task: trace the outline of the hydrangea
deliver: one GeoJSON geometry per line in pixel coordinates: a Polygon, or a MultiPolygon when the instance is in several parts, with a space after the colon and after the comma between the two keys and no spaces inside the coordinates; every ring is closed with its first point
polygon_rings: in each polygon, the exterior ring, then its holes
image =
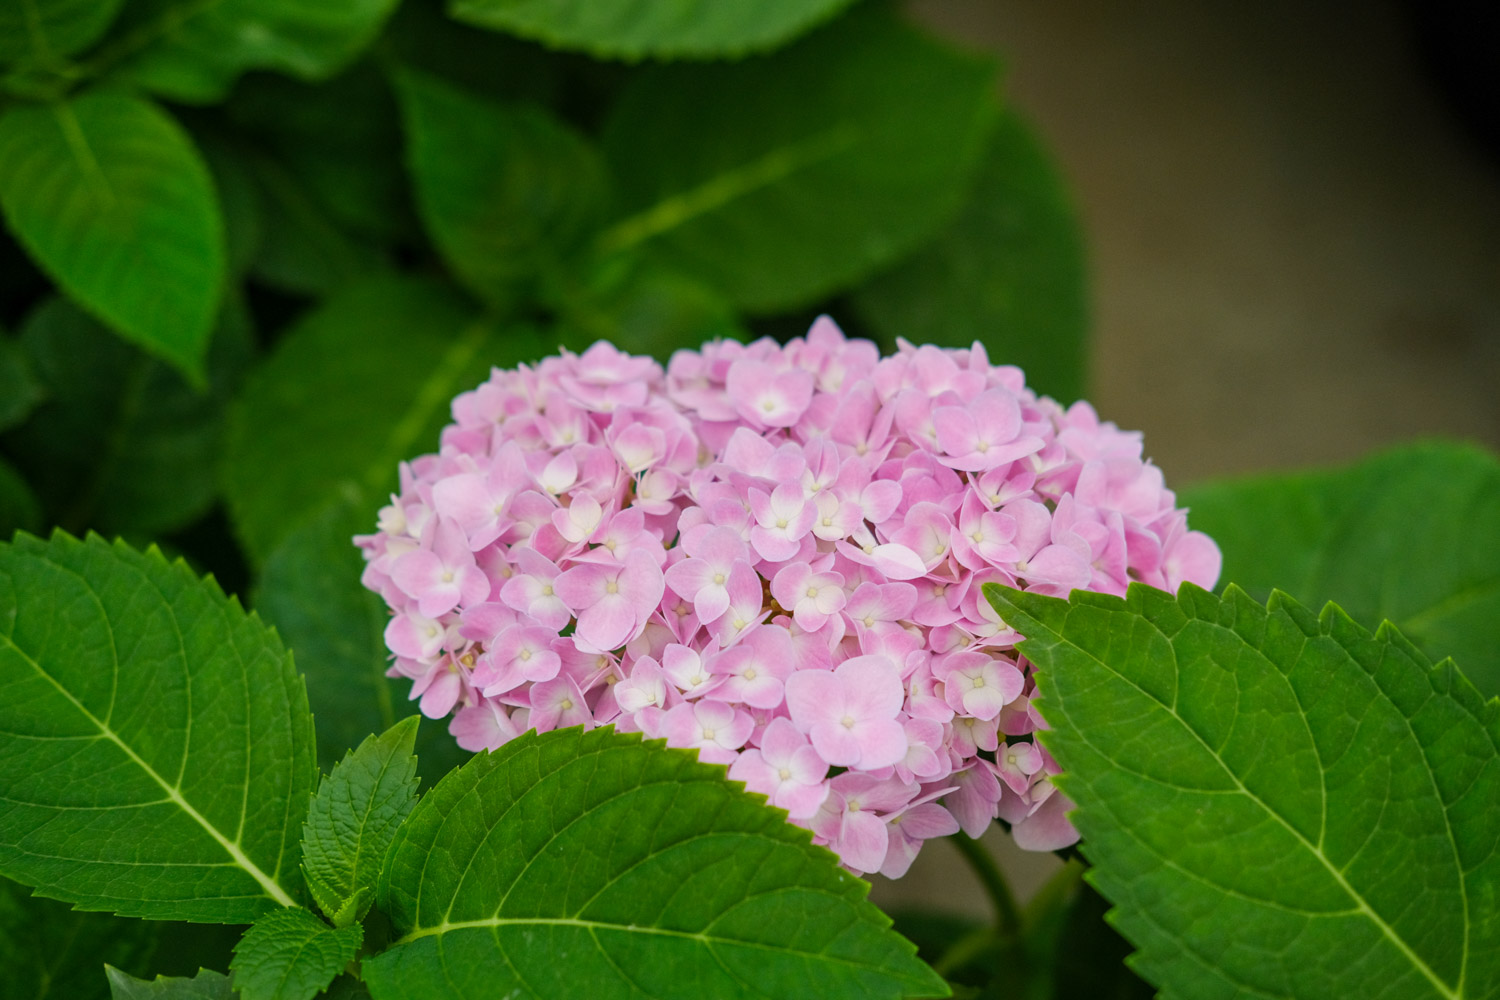
{"type": "Polygon", "coordinates": [[[1033,709],[1031,666],[1015,647],[1020,638],[980,595],[988,581],[1064,597],[1075,588],[1121,595],[1132,580],[1174,591],[1184,580],[1211,588],[1221,568],[1217,546],[1188,523],[1136,435],[1101,421],[1084,401],[1066,408],[1027,389],[1019,368],[991,365],[980,344],[961,351],[901,344],[890,358],[823,318],[790,344],[717,342],[673,355],[667,367],[602,344],[503,372],[456,398],[438,451],[401,466],[400,491],[379,514],[379,531],[356,539],[368,561],[363,579],[392,609],[384,637],[425,716],[452,716],[450,731],[465,749],[495,748],[525,730],[610,724],[697,751],[807,827],[854,871],[903,875],[925,839],[962,831],[977,837],[998,815],[1025,849],[1052,850],[1075,842],[1068,801],[1050,781],[1058,767],[1032,734],[1045,724],[1033,709]]]}

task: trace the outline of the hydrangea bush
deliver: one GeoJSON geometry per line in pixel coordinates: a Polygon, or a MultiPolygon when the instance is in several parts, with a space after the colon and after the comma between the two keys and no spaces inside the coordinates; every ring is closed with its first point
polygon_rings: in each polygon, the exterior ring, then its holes
{"type": "Polygon", "coordinates": [[[1184,581],[1209,589],[1219,577],[1220,553],[1208,536],[1192,530],[1157,468],[1143,459],[1141,437],[1101,421],[1085,401],[1066,408],[1029,390],[1018,367],[991,364],[981,344],[961,351],[902,343],[890,358],[823,317],[790,343],[721,341],[674,353],[666,367],[603,343],[493,375],[456,399],[438,451],[401,466],[401,490],[380,513],[379,532],[357,539],[368,561],[363,581],[391,606],[385,639],[425,716],[453,716],[449,729],[466,750],[495,749],[525,730],[609,724],[697,751],[810,829],[854,871],[903,875],[925,839],[963,831],[975,838],[999,815],[1025,849],[1049,851],[1075,843],[1068,799],[1051,781],[1058,764],[1031,736],[1044,723],[1031,706],[1031,664],[1015,649],[1020,637],[981,595],[989,582],[1065,598],[1075,588],[1123,596],[1132,580],[1175,592],[1184,581]]]}

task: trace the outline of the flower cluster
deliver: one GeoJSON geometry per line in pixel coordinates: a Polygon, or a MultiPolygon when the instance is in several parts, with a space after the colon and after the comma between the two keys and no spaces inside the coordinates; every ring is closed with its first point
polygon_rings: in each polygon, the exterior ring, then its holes
{"type": "Polygon", "coordinates": [[[1020,369],[990,364],[984,350],[901,346],[887,359],[869,342],[847,339],[826,316],[790,344],[718,342],[674,354],[667,368],[604,344],[502,372],[456,399],[438,451],[401,467],[401,492],[380,512],[378,533],[357,539],[368,561],[363,581],[393,609],[385,639],[427,717],[453,716],[449,729],[465,749],[495,748],[523,730],[610,724],[696,750],[781,808],[856,871],[904,874],[924,839],[963,830],[976,837],[999,815],[1023,847],[1048,851],[1076,841],[1050,777],[1058,768],[1032,734],[1044,724],[1031,706],[1030,664],[1014,650],[1018,638],[980,594],[989,581],[1065,597],[1074,588],[1121,594],[1133,579],[1173,591],[1185,580],[1212,587],[1221,565],[1214,542],[1191,530],[1135,433],[1120,432],[1081,401],[1067,409],[1026,389],[1020,369]]]}

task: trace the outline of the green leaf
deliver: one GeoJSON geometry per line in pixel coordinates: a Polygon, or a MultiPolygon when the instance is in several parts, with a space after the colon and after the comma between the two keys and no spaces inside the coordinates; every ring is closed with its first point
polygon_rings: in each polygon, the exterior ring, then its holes
{"type": "Polygon", "coordinates": [[[397,74],[396,83],[408,137],[407,162],[413,178],[421,218],[433,240],[455,272],[476,294],[495,303],[510,301],[517,283],[557,264],[602,218],[606,175],[596,149],[539,105],[521,104],[505,107],[470,95],[441,80],[407,70],[397,74]]]}
{"type": "Polygon", "coordinates": [[[379,271],[387,264],[380,250],[344,231],[298,175],[273,156],[251,153],[243,161],[255,181],[264,218],[259,246],[251,265],[252,277],[268,286],[301,295],[326,296],[379,271]]]}
{"type": "Polygon", "coordinates": [[[310,702],[317,724],[319,759],[330,768],[369,733],[387,730],[396,722],[395,703],[405,695],[385,673],[390,659],[382,635],[390,614],[380,597],[358,583],[365,563],[350,537],[366,529],[373,512],[357,498],[335,496],[324,507],[298,525],[268,554],[257,584],[253,606],[296,652],[305,670],[310,702]]]}
{"type": "Polygon", "coordinates": [[[97,41],[109,27],[118,13],[123,0],[20,0],[0,6],[0,64],[22,60],[43,65],[53,64],[97,41]]]}
{"type": "Polygon", "coordinates": [[[773,0],[752,4],[724,3],[713,0],[633,0],[627,3],[581,4],[560,0],[451,0],[452,15],[467,22],[533,39],[557,48],[580,49],[602,58],[699,58],[734,57],[779,46],[835,14],[851,0],[773,0]]]}
{"type": "Polygon", "coordinates": [[[530,997],[879,997],[947,995],[945,986],[889,928],[890,921],[865,899],[869,886],[840,869],[831,853],[811,845],[809,834],[725,778],[724,768],[697,763],[693,755],[605,729],[584,733],[577,729],[525,735],[455,771],[424,796],[391,848],[381,880],[381,905],[401,937],[390,949],[363,962],[365,980],[376,999],[494,997],[510,991],[530,997]]]}
{"type": "Polygon", "coordinates": [[[600,264],[582,285],[566,285],[551,294],[551,303],[559,314],[559,339],[563,344],[580,352],[599,339],[652,355],[665,364],[677,349],[699,350],[708,340],[733,339],[747,342],[751,339],[731,306],[716,291],[696,279],[652,259],[636,255],[620,255],[600,264]]]}
{"type": "Polygon", "coordinates": [[[855,291],[852,300],[860,317],[889,342],[900,336],[913,342],[965,348],[977,340],[986,346],[991,362],[1021,365],[1031,386],[1066,403],[1084,395],[1088,319],[1086,270],[1079,222],[1054,163],[1029,124],[1011,110],[1001,115],[967,201],[952,224],[936,240],[855,291]]]}
{"type": "Polygon", "coordinates": [[[218,135],[201,133],[195,136],[214,181],[219,196],[225,232],[226,266],[230,286],[235,287],[248,271],[260,252],[263,241],[267,238],[262,197],[254,174],[247,161],[248,155],[239,145],[218,135]]]}
{"type": "Polygon", "coordinates": [[[148,43],[118,71],[119,75],[173,100],[191,103],[211,103],[223,99],[239,76],[249,70],[272,70],[310,81],[327,79],[349,64],[377,35],[397,0],[147,0],[136,3],[135,32],[148,43]]]}
{"type": "Polygon", "coordinates": [[[1225,480],[1182,492],[1194,527],[1213,536],[1225,554],[1221,580],[1238,584],[1262,601],[1277,586],[1305,604],[1332,598],[1368,628],[1388,618],[1432,658],[1453,655],[1484,695],[1500,695],[1500,458],[1469,444],[1436,441],[1399,446],[1343,468],[1225,480]]]}
{"type": "Polygon", "coordinates": [[[362,937],[362,928],[357,924],[340,929],[330,927],[307,910],[291,906],[260,917],[245,934],[236,950],[231,967],[233,985],[243,1000],[309,1000],[328,986],[358,952],[362,937]]]}
{"type": "Polygon", "coordinates": [[[290,173],[331,223],[355,236],[384,243],[415,234],[415,221],[408,201],[407,182],[400,160],[401,136],[397,106],[383,73],[369,62],[362,62],[331,80],[314,85],[274,75],[256,75],[243,80],[224,110],[244,141],[267,152],[290,173]]]}
{"type": "Polygon", "coordinates": [[[252,347],[247,315],[230,306],[209,351],[209,394],[192,389],[177,372],[118,339],[69,301],[55,297],[34,310],[22,330],[22,343],[48,397],[29,422],[7,437],[8,447],[59,523],[77,532],[85,528],[148,537],[164,534],[193,522],[208,510],[217,496],[215,469],[220,450],[225,404],[247,367],[252,347]]]}
{"type": "Polygon", "coordinates": [[[83,542],[58,532],[48,542],[24,535],[0,547],[0,769],[7,792],[0,804],[0,873],[83,908],[144,917],[230,923],[247,922],[269,908],[293,903],[301,823],[316,774],[312,727],[302,683],[275,634],[181,562],[169,565],[155,549],[144,553],[92,536],[83,542]]]}
{"type": "Polygon", "coordinates": [[[301,522],[339,495],[366,511],[364,523],[371,525],[385,495],[397,485],[397,463],[436,449],[439,429],[448,423],[451,397],[482,382],[492,365],[507,366],[537,357],[545,349],[533,333],[520,327],[500,331],[474,319],[470,307],[445,286],[414,279],[388,277],[352,285],[300,321],[283,339],[277,351],[252,374],[230,414],[222,482],[235,526],[249,554],[259,563],[301,522]]]}
{"type": "MultiPolygon", "coordinates": [[[[370,530],[373,503],[337,494],[281,540],[267,558],[257,584],[254,607],[296,652],[306,675],[309,699],[317,724],[318,758],[329,769],[368,734],[386,730],[395,724],[397,708],[409,697],[410,681],[385,676],[391,658],[382,636],[390,614],[382,599],[359,583],[365,562],[350,536],[370,530]]],[[[417,737],[418,771],[425,781],[432,784],[470,755],[456,745],[442,720],[423,720],[417,737]]]]}
{"type": "Polygon", "coordinates": [[[13,107],[0,116],[0,203],[10,228],[31,255],[68,294],[127,338],[175,365],[197,384],[202,384],[203,359],[217,310],[225,269],[222,223],[210,175],[188,136],[174,120],[150,102],[123,93],[95,92],[69,101],[13,107]]]}
{"type": "Polygon", "coordinates": [[[37,379],[25,352],[17,341],[0,331],[0,432],[23,421],[43,398],[46,393],[37,379]]]}
{"type": "Polygon", "coordinates": [[[384,856],[399,827],[417,803],[416,759],[412,756],[420,717],[410,716],[379,736],[371,735],[345,757],[321,783],[309,809],[303,832],[303,872],[319,906],[332,918],[362,890],[375,890],[384,856]]]}
{"type": "Polygon", "coordinates": [[[1124,599],[1075,591],[1072,603],[987,585],[986,594],[1006,621],[1028,638],[1020,647],[1037,668],[1040,707],[1051,728],[1042,738],[1066,772],[1061,786],[1079,807],[1074,815],[1097,888],[1115,904],[1115,926],[1137,946],[1135,970],[1172,997],[1262,996],[1447,998],[1496,996],[1500,982],[1500,702],[1485,702],[1449,660],[1435,667],[1390,624],[1372,636],[1331,603],[1318,618],[1278,591],[1264,607],[1233,586],[1221,598],[1187,585],[1177,598],[1136,584],[1124,599]]]}
{"type": "Polygon", "coordinates": [[[204,968],[193,978],[159,976],[151,981],[138,979],[109,966],[105,966],[113,1000],[239,1000],[228,976],[204,968]]]}
{"type": "Polygon", "coordinates": [[[157,948],[161,924],[73,910],[65,904],[31,896],[27,890],[11,882],[0,879],[0,966],[4,971],[3,997],[54,998],[69,1000],[102,1000],[110,995],[103,963],[141,970],[148,966],[157,948]]]}
{"type": "Polygon", "coordinates": [[[35,495],[27,483],[13,467],[3,459],[0,459],[0,541],[8,540],[16,530],[36,532],[41,530],[42,522],[41,507],[35,495]]]}
{"type": "Polygon", "coordinates": [[[823,298],[895,260],[937,232],[960,205],[993,120],[995,65],[991,59],[958,53],[912,30],[877,8],[863,10],[773,56],[729,65],[655,67],[633,76],[605,130],[605,146],[628,214],[601,235],[597,246],[605,254],[644,244],[725,293],[734,304],[758,313],[789,309],[823,298]]]}

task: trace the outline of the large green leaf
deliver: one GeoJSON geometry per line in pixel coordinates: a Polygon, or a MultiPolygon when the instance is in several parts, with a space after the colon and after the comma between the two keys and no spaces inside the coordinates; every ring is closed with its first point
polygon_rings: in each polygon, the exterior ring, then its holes
{"type": "Polygon", "coordinates": [[[345,757],[322,782],[309,809],[303,836],[303,872],[315,899],[331,918],[364,890],[372,903],[382,862],[398,828],[416,804],[416,759],[412,756],[419,718],[413,715],[379,736],[371,735],[345,757]]]}
{"type": "Polygon", "coordinates": [[[223,475],[224,491],[239,534],[251,556],[260,562],[294,528],[339,495],[369,511],[364,522],[372,526],[376,510],[397,483],[397,463],[436,449],[439,429],[449,421],[450,399],[482,382],[492,365],[506,366],[537,357],[544,349],[530,332],[514,328],[503,333],[475,319],[469,305],[446,287],[421,280],[386,277],[352,285],[296,324],[273,355],[253,373],[231,412],[223,475]]]}
{"type": "Polygon", "coordinates": [[[381,880],[381,903],[400,937],[391,949],[364,962],[365,979],[377,1000],[400,998],[561,997],[879,997],[947,995],[943,982],[915,957],[913,947],[889,930],[890,921],[865,899],[869,885],[839,869],[832,854],[811,845],[809,835],[693,755],[604,730],[571,729],[540,735],[529,733],[455,771],[423,798],[391,848],[381,880]]]}
{"type": "Polygon", "coordinates": [[[1226,480],[1182,491],[1194,527],[1214,536],[1224,553],[1223,581],[1236,583],[1263,601],[1276,586],[1305,604],[1332,599],[1369,628],[1388,618],[1433,658],[1453,655],[1483,694],[1500,695],[1500,459],[1474,446],[1451,442],[1429,442],[1400,446],[1344,468],[1226,480]]]}
{"type": "Polygon", "coordinates": [[[68,300],[52,299],[33,312],[22,331],[22,344],[47,393],[47,400],[26,424],[8,436],[7,443],[58,523],[76,532],[87,528],[148,538],[178,529],[194,521],[212,505],[217,493],[215,469],[220,448],[225,403],[247,369],[252,347],[247,315],[228,307],[209,351],[209,393],[194,390],[171,368],[119,340],[68,300]]]}
{"type": "Polygon", "coordinates": [[[603,216],[605,173],[596,149],[540,106],[525,104],[506,107],[470,95],[443,81],[407,70],[395,77],[408,137],[407,158],[423,223],[456,274],[482,298],[503,303],[512,297],[517,283],[555,266],[603,216]]]}
{"type": "Polygon", "coordinates": [[[451,0],[453,16],[471,23],[531,38],[559,48],[581,49],[600,57],[641,58],[707,58],[735,56],[776,47],[836,13],[851,0],[770,0],[758,3],[726,3],[719,0],[625,0],[616,3],[582,4],[565,0],[451,0]]]}
{"type": "Polygon", "coordinates": [[[192,103],[214,102],[223,99],[242,72],[255,69],[274,70],[306,80],[325,80],[350,63],[376,36],[399,0],[137,0],[133,8],[132,54],[118,72],[125,77],[171,99],[192,103]]]}
{"type": "Polygon", "coordinates": [[[183,564],[92,536],[83,542],[57,532],[49,542],[24,535],[0,547],[0,768],[6,793],[0,804],[0,873],[85,909],[156,918],[236,923],[292,901],[298,888],[298,838],[315,775],[312,724],[302,683],[275,634],[183,564]]]}
{"type": "Polygon", "coordinates": [[[1084,395],[1087,321],[1086,270],[1079,224],[1056,167],[1029,125],[1012,110],[1001,115],[967,202],[947,230],[933,242],[857,290],[852,299],[861,317],[888,342],[899,336],[913,342],[965,348],[977,340],[986,346],[991,362],[1021,365],[1031,386],[1068,403],[1084,395]]]}
{"type": "Polygon", "coordinates": [[[362,940],[362,926],[356,923],[336,930],[307,910],[293,906],[265,914],[250,928],[236,948],[231,970],[233,986],[243,1000],[308,1000],[326,988],[356,955],[362,940]]]}
{"type": "Polygon", "coordinates": [[[600,236],[599,249],[606,253],[646,244],[726,293],[735,304],[760,313],[792,308],[823,298],[900,257],[939,230],[960,205],[994,116],[995,64],[989,59],[958,53],[912,30],[879,8],[859,12],[773,56],[728,65],[655,67],[633,77],[606,127],[605,144],[628,214],[600,236]]]}
{"type": "Polygon", "coordinates": [[[1116,905],[1115,924],[1139,949],[1134,968],[1171,997],[1493,998],[1500,983],[1500,703],[1485,702],[1449,660],[1435,667],[1388,623],[1372,636],[1330,603],[1318,618],[1278,591],[1264,607],[1233,586],[1221,598],[1188,585],[1177,598],[1137,584],[1122,598],[1077,592],[1071,602],[989,586],[985,591],[1005,621],[1029,638],[1020,647],[1036,666],[1041,709],[1051,728],[1042,738],[1067,773],[1061,786],[1079,805],[1075,817],[1096,886],[1116,905]]]}
{"type": "Polygon", "coordinates": [[[44,65],[51,64],[86,47],[103,35],[118,13],[123,0],[12,0],[0,6],[0,63],[23,61],[44,65]]]}
{"type": "Polygon", "coordinates": [[[0,118],[0,203],[10,228],[36,260],[67,293],[123,335],[173,364],[201,383],[203,358],[214,322],[225,271],[222,223],[209,172],[186,133],[151,102],[122,93],[94,92],[65,102],[11,107],[0,118]]]}

